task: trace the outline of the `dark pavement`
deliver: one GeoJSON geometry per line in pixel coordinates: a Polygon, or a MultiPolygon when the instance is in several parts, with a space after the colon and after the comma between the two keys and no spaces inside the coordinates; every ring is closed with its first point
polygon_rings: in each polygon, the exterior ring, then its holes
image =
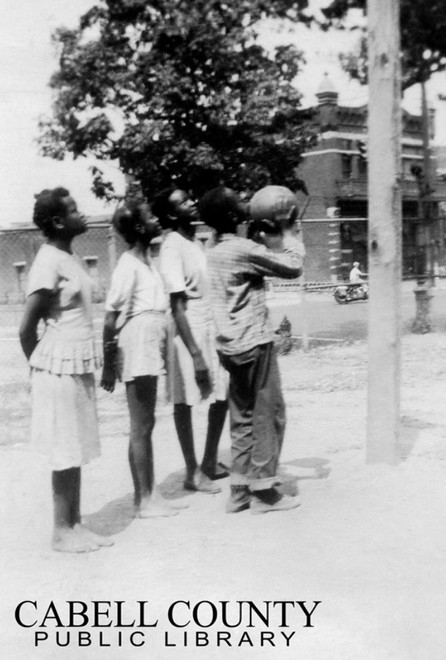
{"type": "MultiPolygon", "coordinates": [[[[348,340],[367,339],[368,307],[367,301],[360,301],[342,305],[336,303],[331,292],[306,293],[304,305],[300,301],[300,293],[277,293],[269,300],[271,315],[276,329],[284,316],[288,317],[292,325],[292,335],[302,336],[306,324],[308,335],[312,338],[348,340]]],[[[17,331],[23,312],[23,306],[6,305],[0,307],[0,338],[17,339],[17,331]]],[[[431,304],[431,317],[434,331],[446,332],[446,289],[434,289],[431,304]]],[[[407,286],[403,294],[402,312],[403,316],[403,332],[410,332],[411,323],[415,317],[415,296],[412,289],[407,286]]],[[[102,331],[103,315],[103,304],[97,304],[95,312],[95,326],[99,337],[102,331]]]]}
{"type": "MultiPolygon", "coordinates": [[[[367,338],[368,309],[368,301],[360,301],[342,305],[335,302],[332,293],[325,292],[306,294],[304,304],[300,303],[300,293],[276,294],[270,302],[270,309],[275,328],[277,328],[285,314],[292,324],[292,336],[302,336],[306,327],[307,334],[311,338],[357,340],[367,338]]],[[[431,320],[435,331],[446,332],[446,289],[436,289],[431,300],[431,320]]],[[[406,290],[403,294],[402,301],[403,333],[411,332],[411,324],[416,315],[415,296],[412,290],[406,290]]]]}

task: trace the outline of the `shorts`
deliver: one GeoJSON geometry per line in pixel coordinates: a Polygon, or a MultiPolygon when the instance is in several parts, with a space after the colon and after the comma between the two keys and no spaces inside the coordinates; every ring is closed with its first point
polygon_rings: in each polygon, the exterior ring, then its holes
{"type": "Polygon", "coordinates": [[[118,339],[118,376],[124,382],[128,382],[142,376],[159,376],[165,372],[165,358],[166,334],[167,324],[165,312],[143,312],[129,319],[120,331],[118,339]]]}

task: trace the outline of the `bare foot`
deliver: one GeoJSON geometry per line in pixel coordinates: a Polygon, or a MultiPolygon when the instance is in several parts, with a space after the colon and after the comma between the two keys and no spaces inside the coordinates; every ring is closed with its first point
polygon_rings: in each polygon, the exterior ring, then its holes
{"type": "Polygon", "coordinates": [[[78,553],[84,553],[94,551],[99,549],[99,545],[86,538],[78,533],[73,529],[69,528],[63,529],[59,528],[54,531],[52,542],[52,546],[53,550],[61,552],[78,553]]]}
{"type": "Polygon", "coordinates": [[[164,501],[160,502],[159,499],[153,498],[151,497],[150,499],[144,500],[136,507],[136,517],[143,519],[157,517],[169,517],[177,515],[179,512],[170,507],[168,507],[164,501]]]}
{"type": "Polygon", "coordinates": [[[77,533],[84,536],[84,538],[92,542],[100,547],[109,547],[113,545],[114,541],[112,538],[100,535],[77,523],[74,528],[77,533]]]}
{"type": "Polygon", "coordinates": [[[203,474],[213,481],[225,478],[229,476],[230,472],[226,465],[220,462],[215,465],[209,465],[201,464],[201,470],[203,474]]]}
{"type": "Polygon", "coordinates": [[[186,478],[183,485],[185,490],[201,492],[209,494],[215,494],[221,492],[221,488],[213,483],[200,469],[197,469],[191,479],[187,477],[186,478]]]}

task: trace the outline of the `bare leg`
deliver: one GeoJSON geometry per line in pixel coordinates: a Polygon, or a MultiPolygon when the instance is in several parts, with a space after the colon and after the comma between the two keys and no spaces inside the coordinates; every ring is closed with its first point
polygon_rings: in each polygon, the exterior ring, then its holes
{"type": "Polygon", "coordinates": [[[186,481],[192,480],[197,468],[197,463],[194,446],[194,440],[192,424],[191,406],[184,404],[174,404],[174,421],[181,448],[186,465],[186,481]]]}
{"type": "Polygon", "coordinates": [[[198,467],[195,454],[192,423],[191,406],[184,404],[174,404],[174,419],[178,437],[186,465],[186,475],[184,485],[187,490],[204,492],[211,494],[219,492],[221,489],[214,485],[198,467]]]}
{"type": "Polygon", "coordinates": [[[126,383],[127,398],[130,416],[130,430],[129,459],[135,494],[135,501],[137,517],[144,518],[159,516],[171,516],[177,513],[164,505],[158,498],[153,496],[154,486],[154,462],[152,442],[152,434],[155,423],[155,411],[157,384],[157,378],[153,376],[143,376],[126,383]]]}
{"type": "Polygon", "coordinates": [[[64,552],[73,552],[78,553],[91,551],[99,548],[98,544],[82,535],[77,533],[74,522],[73,521],[80,518],[80,467],[76,467],[58,471],[53,471],[52,476],[54,516],[54,527],[52,544],[53,550],[64,552]]]}
{"type": "Polygon", "coordinates": [[[218,451],[218,447],[225,421],[228,408],[228,401],[218,400],[209,405],[207,434],[205,448],[203,458],[201,465],[202,472],[212,480],[224,478],[230,475],[228,471],[219,467],[217,459],[218,451]]]}
{"type": "Polygon", "coordinates": [[[134,503],[136,507],[139,507],[141,500],[141,494],[139,491],[139,485],[138,474],[136,468],[132,447],[132,445],[129,441],[128,454],[129,464],[133,483],[134,485],[134,503]]]}
{"type": "Polygon", "coordinates": [[[75,495],[73,499],[73,507],[71,513],[71,525],[74,531],[86,541],[100,547],[108,547],[113,545],[114,543],[113,539],[96,533],[85,527],[81,524],[80,505],[81,479],[81,470],[79,469],[77,473],[77,476],[74,481],[75,495]]]}
{"type": "Polygon", "coordinates": [[[75,474],[73,478],[73,500],[71,504],[70,519],[70,523],[72,527],[81,522],[80,507],[81,481],[81,469],[76,469],[75,474]]]}

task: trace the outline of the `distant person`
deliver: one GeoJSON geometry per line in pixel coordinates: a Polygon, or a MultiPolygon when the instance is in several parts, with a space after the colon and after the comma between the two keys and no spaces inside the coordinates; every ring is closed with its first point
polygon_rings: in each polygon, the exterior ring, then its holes
{"type": "Polygon", "coordinates": [[[44,189],[36,198],[33,220],[48,239],[39,250],[28,275],[26,307],[20,329],[21,346],[31,366],[32,404],[31,440],[33,446],[47,455],[52,469],[52,484],[54,519],[52,546],[55,551],[80,553],[96,550],[101,546],[112,545],[111,540],[92,532],[81,525],[80,502],[81,466],[100,455],[94,375],[94,371],[100,366],[100,358],[96,351],[91,306],[93,282],[72,252],[71,245],[73,239],[86,231],[86,221],[77,209],[76,203],[65,188],[44,189]],[[42,336],[38,340],[37,327],[42,319],[45,327],[42,336]]]}
{"type": "Polygon", "coordinates": [[[160,252],[160,268],[170,299],[172,320],[169,331],[167,374],[171,399],[174,406],[174,422],[186,465],[184,489],[212,494],[222,490],[214,481],[228,476],[228,471],[218,460],[218,447],[227,412],[228,378],[219,362],[215,346],[214,329],[208,293],[206,256],[201,245],[195,239],[195,232],[199,219],[197,205],[184,190],[172,189],[158,196],[152,207],[153,213],[158,217],[163,228],[169,231],[163,241],[160,252]],[[210,398],[206,439],[204,453],[200,466],[196,459],[192,421],[192,408],[202,400],[210,398]]]}
{"type": "Polygon", "coordinates": [[[152,241],[162,233],[157,219],[153,218],[147,205],[142,203],[120,207],[113,216],[113,224],[130,248],[122,254],[112,275],[111,284],[105,304],[106,311],[103,334],[104,366],[100,385],[108,392],[113,392],[117,377],[125,383],[127,401],[130,418],[129,460],[134,489],[134,501],[137,518],[147,518],[176,515],[173,504],[161,497],[155,488],[152,434],[155,424],[155,411],[158,376],[164,371],[163,350],[165,345],[167,324],[166,313],[168,302],[162,279],[149,253],[149,247],[152,241]]]}
{"type": "Polygon", "coordinates": [[[282,495],[276,487],[279,483],[278,468],[285,427],[285,409],[276,354],[273,341],[274,333],[266,303],[265,277],[297,278],[302,273],[302,258],[300,246],[292,230],[297,214],[297,202],[292,194],[287,207],[281,208],[282,197],[268,190],[257,214],[256,196],[252,199],[253,221],[261,224],[255,229],[257,240],[267,244],[271,237],[261,227],[262,219],[267,219],[279,228],[273,233],[274,251],[259,243],[236,235],[237,227],[246,217],[246,210],[235,192],[225,187],[218,187],[203,196],[200,205],[202,220],[217,231],[216,245],[209,250],[208,257],[211,299],[216,327],[217,349],[222,363],[230,375],[229,399],[232,455],[231,474],[231,494],[225,510],[230,514],[250,508],[253,514],[293,509],[299,505],[299,498],[282,495]],[[270,208],[283,210],[280,219],[270,208]],[[279,243],[274,233],[281,235],[279,243]]]}
{"type": "Polygon", "coordinates": [[[367,285],[364,279],[361,278],[367,277],[367,274],[361,271],[359,267],[361,263],[355,261],[351,270],[349,274],[349,279],[350,283],[358,286],[358,287],[362,285],[363,290],[367,292],[367,285]]]}

